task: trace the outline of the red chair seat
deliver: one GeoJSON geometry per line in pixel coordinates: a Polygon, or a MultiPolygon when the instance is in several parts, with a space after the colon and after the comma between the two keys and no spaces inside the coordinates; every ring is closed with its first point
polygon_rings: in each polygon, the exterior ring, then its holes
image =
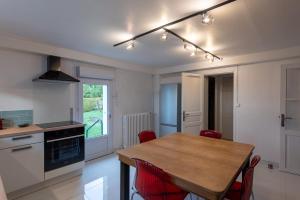
{"type": "Polygon", "coordinates": [[[232,200],[240,200],[242,195],[241,193],[242,183],[240,182],[236,182],[238,181],[234,182],[229,191],[226,195],[226,198],[232,200]]]}

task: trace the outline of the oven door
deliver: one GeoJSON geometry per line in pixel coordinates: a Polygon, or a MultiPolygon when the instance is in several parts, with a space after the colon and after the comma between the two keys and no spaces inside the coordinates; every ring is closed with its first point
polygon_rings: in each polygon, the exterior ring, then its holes
{"type": "Polygon", "coordinates": [[[45,172],[49,171],[69,165],[75,163],[80,162],[84,160],[84,135],[72,135],[74,136],[70,136],[62,138],[46,140],[45,143],[45,172]]]}

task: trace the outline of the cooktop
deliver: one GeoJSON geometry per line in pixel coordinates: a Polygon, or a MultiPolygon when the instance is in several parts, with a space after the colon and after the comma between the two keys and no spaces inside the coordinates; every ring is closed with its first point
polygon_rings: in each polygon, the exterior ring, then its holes
{"type": "Polygon", "coordinates": [[[80,125],[81,123],[73,121],[63,121],[59,122],[45,123],[39,124],[35,124],[41,128],[45,129],[48,128],[52,128],[65,126],[76,125],[80,125]]]}

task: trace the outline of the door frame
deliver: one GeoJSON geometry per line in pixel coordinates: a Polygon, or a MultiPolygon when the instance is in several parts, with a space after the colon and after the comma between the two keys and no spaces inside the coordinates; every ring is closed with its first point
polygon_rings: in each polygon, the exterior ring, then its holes
{"type": "Polygon", "coordinates": [[[77,115],[76,117],[78,121],[83,123],[83,105],[82,107],[83,102],[82,95],[83,97],[83,92],[82,87],[84,83],[91,84],[95,83],[93,84],[107,85],[107,120],[108,124],[107,127],[108,131],[107,135],[96,138],[90,139],[85,139],[85,144],[89,143],[89,141],[96,140],[100,140],[98,141],[105,139],[107,140],[107,147],[106,151],[97,153],[98,154],[88,155],[88,157],[85,151],[85,159],[86,161],[90,160],[109,154],[113,152],[113,137],[112,132],[113,134],[112,127],[112,80],[104,79],[92,78],[84,77],[80,77],[80,83],[78,84],[77,91],[77,106],[77,115]]]}
{"type": "MultiPolygon", "coordinates": [[[[300,63],[295,63],[291,64],[283,64],[281,67],[281,83],[280,98],[281,96],[280,103],[280,110],[281,114],[285,114],[286,116],[286,91],[287,77],[286,75],[287,69],[299,68],[300,70],[300,63]]],[[[282,171],[291,173],[299,175],[300,173],[300,171],[289,169],[287,168],[286,163],[286,138],[285,127],[280,126],[280,160],[279,169],[282,171]]]]}
{"type": "MultiPolygon", "coordinates": [[[[214,69],[203,70],[199,71],[199,73],[204,76],[203,77],[201,85],[202,98],[202,108],[203,112],[205,111],[205,100],[204,102],[205,94],[205,77],[210,76],[224,75],[229,74],[233,74],[233,141],[238,141],[237,132],[237,113],[238,109],[240,106],[238,95],[238,67],[240,66],[235,66],[233,67],[224,68],[214,69]]],[[[205,113],[203,113],[203,116],[203,117],[206,117],[204,115],[205,113]]],[[[203,123],[204,122],[204,118],[203,119],[203,123]]]]}

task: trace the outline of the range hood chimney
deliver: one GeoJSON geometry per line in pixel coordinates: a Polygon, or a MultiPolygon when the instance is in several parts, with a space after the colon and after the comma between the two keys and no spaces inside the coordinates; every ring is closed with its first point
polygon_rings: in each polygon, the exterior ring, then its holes
{"type": "Polygon", "coordinates": [[[80,82],[78,79],[71,76],[61,71],[60,72],[61,62],[61,58],[56,56],[47,56],[47,72],[35,79],[32,80],[34,81],[41,82],[45,82],[64,83],[73,83],[80,82]]]}

